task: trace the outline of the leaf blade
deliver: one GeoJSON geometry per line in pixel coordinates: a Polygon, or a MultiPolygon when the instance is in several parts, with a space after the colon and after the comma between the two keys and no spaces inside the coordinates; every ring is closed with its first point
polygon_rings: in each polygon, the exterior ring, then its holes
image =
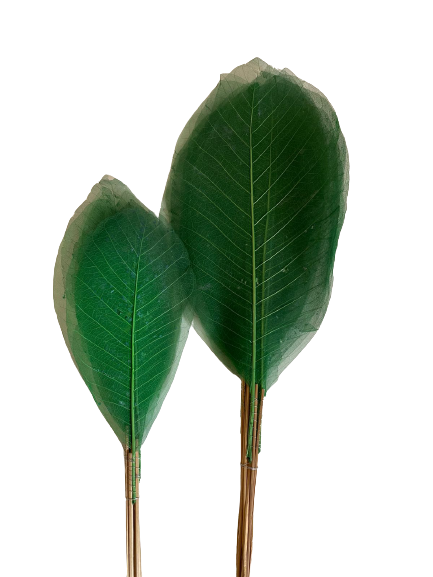
{"type": "Polygon", "coordinates": [[[321,93],[286,70],[278,71],[257,59],[221,77],[219,84],[189,121],[178,140],[161,210],[168,218],[188,249],[197,280],[196,327],[201,336],[230,370],[249,383],[257,383],[268,391],[282,371],[309,341],[320,325],[329,301],[335,251],[345,212],[348,181],[348,160],[346,147],[334,110],[321,93]],[[248,351],[242,341],[251,341],[248,351]]]}
{"type": "Polygon", "coordinates": [[[141,447],[158,413],[173,378],[189,330],[189,319],[185,316],[188,296],[192,289],[192,274],[185,249],[171,228],[146,209],[122,183],[110,177],[104,177],[71,219],[60,247],[55,269],[54,290],[55,307],[65,340],[75,364],[104,416],[125,448],[141,447]]]}

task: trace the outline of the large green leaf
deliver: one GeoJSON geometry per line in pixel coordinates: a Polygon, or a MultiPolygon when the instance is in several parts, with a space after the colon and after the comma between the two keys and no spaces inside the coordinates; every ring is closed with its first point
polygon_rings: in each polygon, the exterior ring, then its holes
{"type": "Polygon", "coordinates": [[[189,121],[178,140],[166,189],[162,209],[188,249],[198,286],[195,306],[197,330],[228,368],[251,385],[257,383],[266,391],[277,380],[280,373],[302,349],[316,332],[324,316],[330,297],[335,252],[344,217],[348,184],[348,159],[346,146],[335,112],[323,94],[286,70],[278,71],[256,59],[222,77],[218,85],[189,121]]]}
{"type": "Polygon", "coordinates": [[[71,219],[60,247],[56,264],[54,282],[54,302],[60,325],[72,358],[102,413],[118,437],[125,449],[138,450],[148,433],[158,413],[173,378],[188,333],[189,325],[185,307],[193,287],[193,276],[185,248],[171,228],[143,206],[124,184],[106,175],[92,190],[88,198],[71,219]]]}

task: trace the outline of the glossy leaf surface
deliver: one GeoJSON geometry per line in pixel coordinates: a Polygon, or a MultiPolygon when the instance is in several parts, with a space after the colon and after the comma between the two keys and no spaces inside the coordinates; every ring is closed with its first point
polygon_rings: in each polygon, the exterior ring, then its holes
{"type": "Polygon", "coordinates": [[[302,349],[316,332],[324,316],[330,297],[335,252],[344,217],[348,184],[348,159],[346,146],[335,112],[323,94],[286,70],[278,71],[257,59],[222,77],[218,85],[189,121],[178,140],[166,189],[162,209],[187,248],[197,280],[197,293],[195,308],[197,330],[227,367],[248,383],[257,383],[266,390],[276,381],[280,373],[302,349]]]}
{"type": "Polygon", "coordinates": [[[65,340],[75,364],[104,416],[125,448],[140,447],[155,419],[171,383],[188,333],[189,322],[183,313],[193,286],[193,278],[186,251],[176,234],[140,203],[125,185],[111,177],[104,177],[93,189],[88,198],[71,219],[60,247],[55,269],[54,288],[55,307],[65,340]]]}

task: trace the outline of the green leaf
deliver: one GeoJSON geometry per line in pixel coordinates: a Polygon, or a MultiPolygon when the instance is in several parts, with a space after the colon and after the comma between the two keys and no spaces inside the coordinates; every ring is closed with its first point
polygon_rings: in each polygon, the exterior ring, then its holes
{"type": "Polygon", "coordinates": [[[312,338],[322,321],[330,298],[334,257],[345,213],[348,184],[348,158],[346,146],[335,112],[324,95],[286,70],[276,71],[258,58],[222,77],[218,85],[189,121],[178,140],[166,189],[162,209],[188,250],[197,283],[195,309],[197,330],[228,368],[251,385],[256,383],[267,392],[285,368],[312,338]]]}
{"type": "Polygon", "coordinates": [[[54,303],[62,331],[73,360],[102,413],[116,434],[125,449],[138,450],[145,439],[159,411],[174,376],[190,325],[185,310],[193,285],[193,276],[185,248],[171,228],[143,206],[123,183],[106,175],[92,190],[88,198],[79,208],[69,223],[58,253],[54,279],[54,303]]]}

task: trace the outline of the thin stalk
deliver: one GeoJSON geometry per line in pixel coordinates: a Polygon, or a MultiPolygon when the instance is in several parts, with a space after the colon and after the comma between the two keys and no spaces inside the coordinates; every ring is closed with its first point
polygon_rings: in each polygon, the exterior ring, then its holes
{"type": "Polygon", "coordinates": [[[237,563],[237,573],[239,576],[242,564],[242,554],[243,548],[241,544],[243,533],[246,489],[246,470],[247,460],[248,426],[249,421],[245,414],[245,406],[249,406],[249,388],[244,381],[242,381],[241,392],[241,469],[240,492],[240,499],[238,523],[238,530],[237,563]]]}
{"type": "MultiPolygon", "coordinates": [[[[251,566],[253,535],[253,521],[255,497],[258,463],[258,455],[260,450],[261,428],[261,419],[263,407],[264,391],[262,388],[259,394],[259,403],[255,402],[256,411],[255,420],[257,424],[257,427],[255,435],[255,445],[253,453],[252,469],[251,474],[252,478],[251,482],[250,497],[249,520],[249,548],[248,552],[249,554],[248,561],[249,567],[251,566]]],[[[258,391],[256,390],[256,396],[258,391]]]]}
{"type": "Polygon", "coordinates": [[[134,554],[135,572],[134,577],[141,577],[141,551],[140,528],[140,511],[139,507],[140,499],[140,457],[138,451],[135,456],[135,468],[136,490],[136,500],[134,504],[134,554]]]}
{"type": "Polygon", "coordinates": [[[138,451],[134,456],[129,449],[125,451],[125,486],[126,508],[126,541],[127,563],[127,577],[142,577],[141,562],[140,528],[139,525],[139,468],[133,465],[141,460],[138,451]],[[135,480],[133,478],[135,473],[135,480]]]}
{"type": "MultiPolygon", "coordinates": [[[[242,467],[245,471],[244,476],[244,493],[243,504],[244,508],[243,513],[243,529],[241,537],[242,554],[241,555],[241,575],[247,575],[248,566],[247,562],[249,523],[249,512],[250,502],[249,498],[250,478],[250,464],[247,457],[242,467]]],[[[250,417],[249,413],[251,409],[251,398],[254,399],[254,395],[250,395],[250,390],[247,384],[250,399],[245,409],[249,431],[251,428],[250,417]]],[[[248,454],[248,448],[247,450],[247,456],[248,454]]]]}
{"type": "Polygon", "coordinates": [[[241,483],[238,525],[236,565],[237,569],[237,577],[249,577],[252,554],[253,528],[253,521],[255,489],[257,475],[259,444],[263,406],[264,390],[255,385],[253,395],[250,395],[250,386],[243,381],[241,397],[241,483]],[[253,424],[252,429],[252,439],[251,460],[248,457],[249,425],[251,419],[253,424]]]}
{"type": "Polygon", "coordinates": [[[255,490],[256,472],[257,461],[256,456],[258,447],[257,432],[257,414],[258,392],[258,385],[256,385],[255,389],[253,409],[253,428],[252,451],[251,468],[249,469],[251,481],[250,481],[248,500],[249,498],[248,519],[248,536],[247,547],[245,553],[247,560],[249,566],[252,553],[252,540],[253,520],[254,500],[255,490]]]}
{"type": "Polygon", "coordinates": [[[128,511],[128,558],[127,573],[128,577],[134,577],[134,510],[132,502],[132,481],[134,474],[134,470],[132,464],[132,455],[131,451],[128,451],[128,497],[126,500],[126,504],[128,511]]]}
{"type": "Polygon", "coordinates": [[[125,480],[125,520],[126,542],[126,567],[129,567],[129,509],[128,505],[129,493],[129,478],[128,455],[128,451],[124,449],[123,454],[123,459],[125,462],[124,472],[125,480]]]}

